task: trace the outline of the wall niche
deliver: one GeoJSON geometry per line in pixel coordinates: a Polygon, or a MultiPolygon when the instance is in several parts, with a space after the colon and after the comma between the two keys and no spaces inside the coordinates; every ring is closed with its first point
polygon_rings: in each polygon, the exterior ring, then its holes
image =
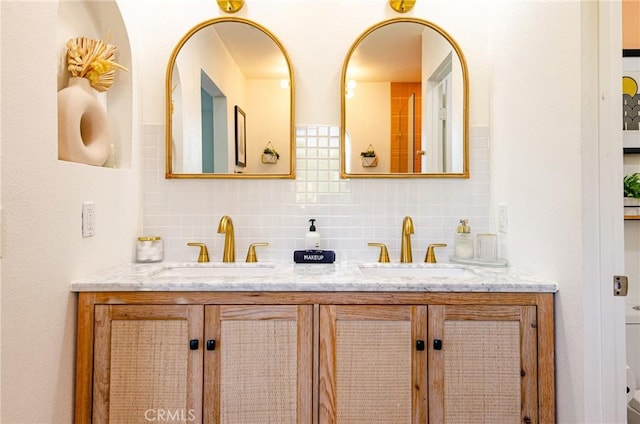
{"type": "MultiPolygon", "coordinates": [[[[113,85],[106,91],[101,93],[89,88],[106,113],[106,122],[108,129],[109,155],[102,167],[130,169],[132,164],[132,90],[131,49],[128,34],[118,6],[114,0],[102,1],[76,1],[63,0],[58,2],[57,31],[58,60],[57,81],[57,92],[67,87],[72,76],[67,67],[66,44],[69,39],[81,37],[104,41],[117,47],[115,54],[115,62],[125,67],[128,71],[116,70],[113,85]]],[[[84,133],[89,131],[85,121],[82,126],[82,141],[88,148],[94,136],[84,133]]],[[[82,120],[91,119],[88,113],[82,115],[82,120]]],[[[59,156],[65,148],[59,142],[59,156]]],[[[89,161],[71,160],[72,162],[89,163],[89,161]]],[[[58,100],[60,109],[61,96],[58,100]]],[[[85,148],[80,144],[80,149],[85,148]]]]}

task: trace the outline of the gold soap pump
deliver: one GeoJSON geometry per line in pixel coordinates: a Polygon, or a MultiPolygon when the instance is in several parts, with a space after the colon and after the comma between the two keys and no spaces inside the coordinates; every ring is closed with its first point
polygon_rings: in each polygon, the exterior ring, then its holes
{"type": "Polygon", "coordinates": [[[469,219],[460,219],[460,224],[457,229],[454,246],[454,254],[456,258],[463,259],[472,259],[474,256],[474,249],[473,236],[471,233],[471,228],[469,225],[469,219]]]}

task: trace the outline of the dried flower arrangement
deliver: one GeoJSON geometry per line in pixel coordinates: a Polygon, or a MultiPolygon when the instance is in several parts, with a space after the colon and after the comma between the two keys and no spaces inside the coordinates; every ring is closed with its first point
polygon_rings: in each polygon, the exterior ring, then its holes
{"type": "Polygon", "coordinates": [[[101,92],[107,91],[113,83],[115,70],[117,69],[128,71],[125,67],[115,62],[115,54],[117,47],[100,40],[96,40],[84,37],[69,39],[66,45],[67,49],[67,55],[68,69],[73,77],[83,77],[88,79],[92,87],[101,92]]]}

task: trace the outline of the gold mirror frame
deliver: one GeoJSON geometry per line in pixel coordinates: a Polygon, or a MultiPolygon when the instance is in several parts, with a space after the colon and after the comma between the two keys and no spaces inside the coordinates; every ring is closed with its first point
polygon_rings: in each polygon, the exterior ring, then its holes
{"type": "Polygon", "coordinates": [[[445,31],[435,24],[425,20],[407,17],[408,18],[395,18],[383,21],[367,29],[352,45],[344,61],[341,77],[341,127],[340,138],[341,160],[341,178],[469,178],[469,105],[469,80],[467,63],[462,51],[456,41],[445,31]],[[376,173],[346,172],[346,161],[350,159],[346,157],[346,135],[347,131],[346,124],[347,74],[350,60],[356,49],[368,35],[380,28],[397,23],[416,23],[432,29],[441,35],[450,44],[457,55],[460,62],[463,84],[463,95],[462,104],[463,114],[462,123],[463,165],[462,172],[456,173],[376,173]]]}
{"type": "Polygon", "coordinates": [[[266,28],[252,21],[243,18],[233,17],[221,17],[205,21],[197,25],[187,32],[174,48],[167,65],[165,85],[166,95],[166,109],[165,113],[166,127],[165,142],[166,156],[165,179],[285,179],[295,179],[295,135],[294,120],[295,102],[294,75],[290,57],[281,42],[266,28]],[[276,174],[260,173],[173,173],[172,134],[173,127],[172,110],[172,83],[174,66],[180,50],[191,37],[200,30],[214,24],[232,22],[248,25],[260,31],[270,38],[280,50],[286,62],[289,76],[289,172],[276,174]]]}

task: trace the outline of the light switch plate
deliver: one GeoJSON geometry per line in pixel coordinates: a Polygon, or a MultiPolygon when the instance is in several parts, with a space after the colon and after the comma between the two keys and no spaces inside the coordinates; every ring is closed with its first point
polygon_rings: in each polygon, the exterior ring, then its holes
{"type": "Polygon", "coordinates": [[[95,204],[92,202],[83,202],[82,209],[82,234],[83,238],[91,237],[94,236],[95,230],[95,204]]]}
{"type": "Polygon", "coordinates": [[[497,219],[498,231],[501,233],[507,233],[508,221],[508,212],[507,205],[505,204],[499,204],[498,207],[497,219]]]}

